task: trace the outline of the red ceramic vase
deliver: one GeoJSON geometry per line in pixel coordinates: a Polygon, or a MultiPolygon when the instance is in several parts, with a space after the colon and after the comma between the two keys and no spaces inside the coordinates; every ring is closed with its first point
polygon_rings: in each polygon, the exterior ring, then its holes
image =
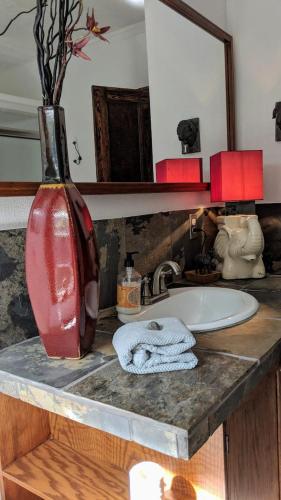
{"type": "Polygon", "coordinates": [[[26,242],[26,275],[29,294],[40,336],[49,357],[58,358],[79,359],[90,350],[94,341],[98,311],[99,287],[99,261],[94,229],[89,211],[81,195],[70,179],[64,113],[63,107],[39,107],[39,118],[43,171],[43,180],[32,205],[28,223],[26,242]]]}

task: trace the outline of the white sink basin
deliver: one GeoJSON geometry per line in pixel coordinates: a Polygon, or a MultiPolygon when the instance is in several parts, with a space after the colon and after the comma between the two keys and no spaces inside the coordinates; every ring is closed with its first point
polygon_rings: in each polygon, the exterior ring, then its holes
{"type": "Polygon", "coordinates": [[[171,289],[169,292],[170,296],[162,301],[150,306],[145,306],[139,314],[131,315],[127,315],[119,314],[119,318],[123,323],[127,323],[135,321],[159,319],[165,317],[172,316],[180,318],[192,332],[200,332],[213,331],[238,324],[247,320],[257,312],[259,305],[256,299],[252,296],[244,292],[232,289],[213,287],[193,287],[185,288],[171,289]]]}

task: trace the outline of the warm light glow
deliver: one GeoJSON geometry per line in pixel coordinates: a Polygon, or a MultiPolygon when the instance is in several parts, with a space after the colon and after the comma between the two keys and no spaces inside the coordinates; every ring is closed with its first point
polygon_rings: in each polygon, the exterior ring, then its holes
{"type": "Polygon", "coordinates": [[[193,500],[221,500],[221,496],[216,495],[199,486],[188,480],[188,477],[184,477],[180,474],[169,471],[156,463],[150,462],[142,462],[132,467],[132,468],[129,474],[130,480],[130,500],[161,500],[164,498],[170,499],[177,498],[179,494],[182,499],[184,494],[189,498],[193,500]]]}
{"type": "Polygon", "coordinates": [[[144,0],[127,0],[127,4],[128,3],[132,5],[139,6],[144,6],[144,0]]]}
{"type": "Polygon", "coordinates": [[[163,487],[164,470],[158,464],[150,462],[144,462],[134,466],[130,472],[130,500],[141,500],[145,499],[154,500],[161,500],[164,492],[163,487]]]}
{"type": "Polygon", "coordinates": [[[193,484],[194,489],[196,492],[196,500],[221,500],[221,497],[219,497],[216,495],[214,495],[203,489],[198,486],[194,485],[193,484]]]}

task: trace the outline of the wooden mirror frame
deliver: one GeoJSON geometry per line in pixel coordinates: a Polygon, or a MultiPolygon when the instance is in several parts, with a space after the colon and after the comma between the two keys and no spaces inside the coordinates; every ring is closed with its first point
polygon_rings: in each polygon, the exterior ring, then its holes
{"type": "MultiPolygon", "coordinates": [[[[235,128],[235,105],[234,82],[233,37],[181,0],[158,0],[223,43],[225,52],[225,71],[227,122],[227,134],[228,150],[235,150],[236,139],[235,128]]],[[[76,184],[82,195],[103,195],[124,194],[147,193],[182,192],[196,192],[209,190],[209,183],[139,183],[98,182],[94,183],[76,183],[76,184]]],[[[36,182],[0,182],[0,196],[34,196],[40,184],[36,182]]]]}

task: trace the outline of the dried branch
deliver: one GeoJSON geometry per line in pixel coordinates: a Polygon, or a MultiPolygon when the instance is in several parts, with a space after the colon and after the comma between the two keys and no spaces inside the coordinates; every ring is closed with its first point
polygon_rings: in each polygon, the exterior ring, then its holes
{"type": "Polygon", "coordinates": [[[89,41],[92,36],[104,40],[103,34],[109,30],[109,27],[100,28],[94,17],[94,10],[91,15],[87,14],[86,26],[79,26],[80,21],[83,13],[83,0],[36,0],[36,6],[28,11],[22,11],[10,21],[5,29],[0,35],[5,34],[14,21],[21,15],[36,11],[33,29],[34,38],[36,43],[37,59],[42,89],[43,104],[48,106],[55,105],[59,105],[62,93],[63,85],[68,65],[73,55],[77,57],[81,57],[88,60],[90,59],[83,50],[85,46],[89,41]],[[75,41],[74,36],[77,31],[85,31],[86,33],[83,37],[75,41]]]}
{"type": "MultiPolygon", "coordinates": [[[[29,10],[25,11],[22,11],[18,13],[15,17],[11,19],[5,28],[1,33],[0,31],[0,36],[1,36],[5,35],[11,26],[19,17],[23,15],[28,14],[36,10],[37,8],[37,6],[35,6],[29,10]]],[[[45,6],[47,6],[47,1],[44,2],[45,6]]]]}

